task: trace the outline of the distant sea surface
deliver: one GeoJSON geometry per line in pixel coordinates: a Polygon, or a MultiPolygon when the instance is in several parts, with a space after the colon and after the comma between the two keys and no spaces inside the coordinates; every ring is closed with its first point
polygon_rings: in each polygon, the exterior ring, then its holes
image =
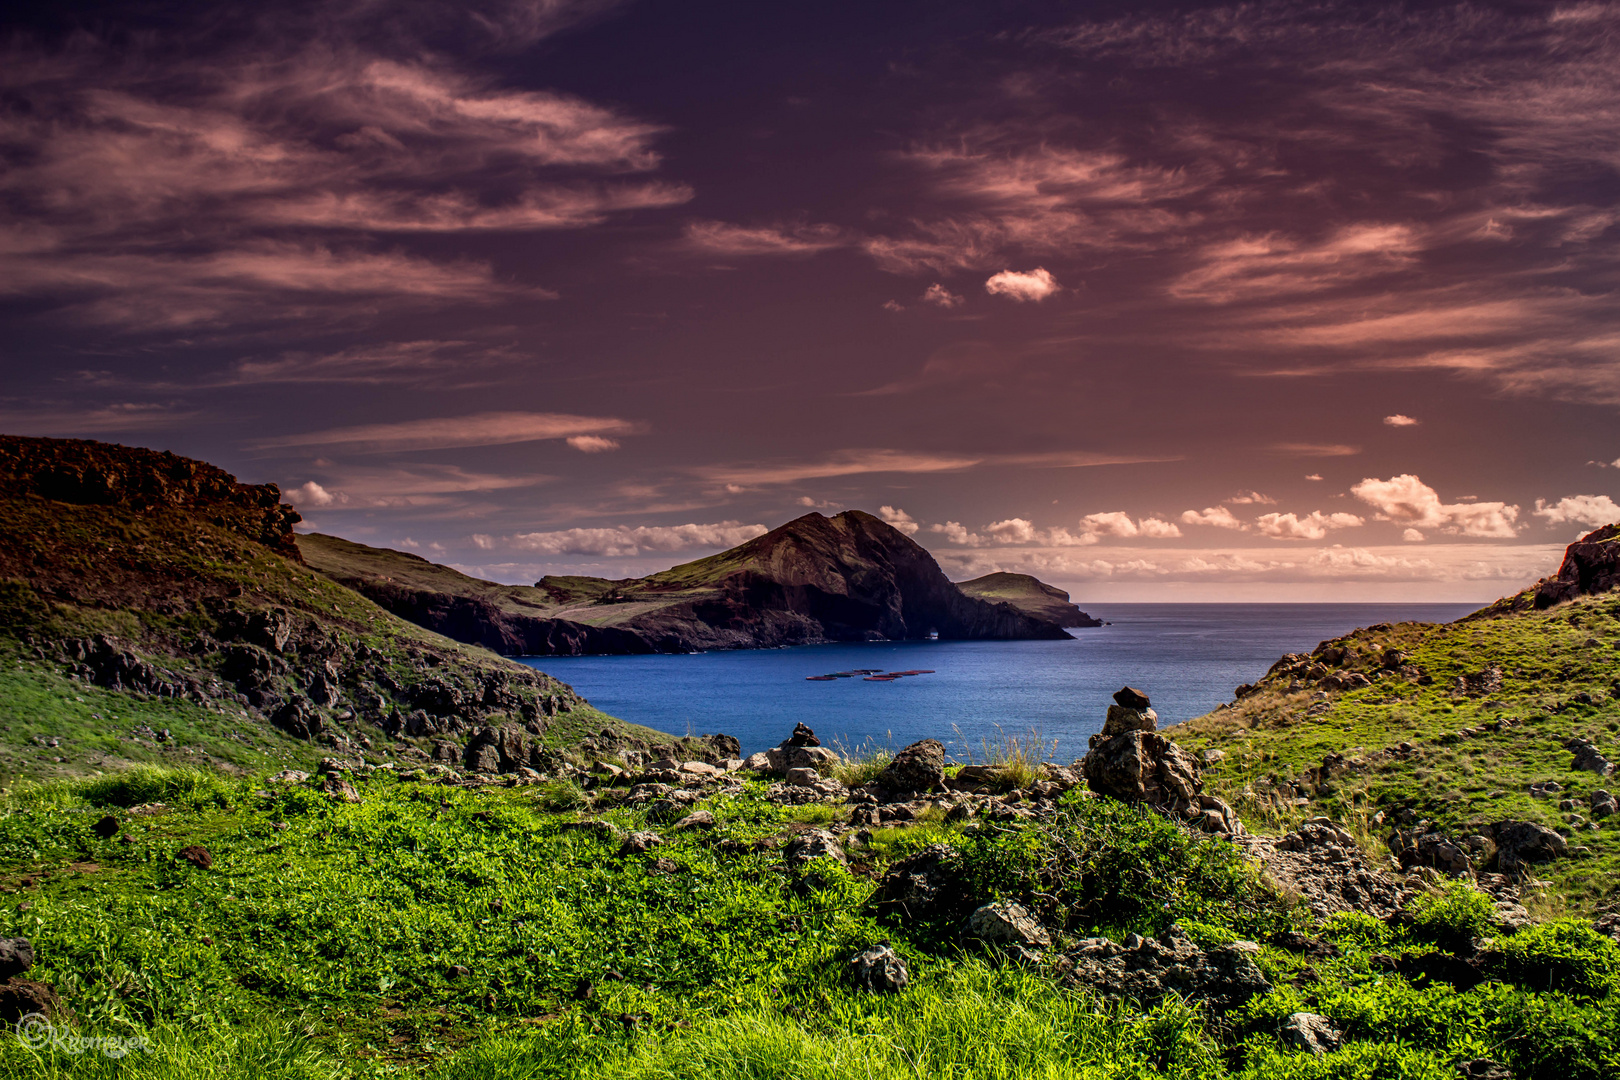
{"type": "Polygon", "coordinates": [[[1036,730],[1056,744],[1055,758],[1067,761],[1084,754],[1088,737],[1100,729],[1112,692],[1127,684],[1148,692],[1163,726],[1196,717],[1231,699],[1236,685],[1257,680],[1283,653],[1309,651],[1319,642],[1371,624],[1407,621],[1446,622],[1478,609],[1479,604],[1083,604],[1084,610],[1111,625],[1072,629],[1069,641],[862,643],[656,656],[533,657],[521,660],[570,684],[596,707],[622,719],[675,734],[724,732],[740,739],[744,755],[775,746],[802,720],[828,745],[899,747],[925,737],[939,738],[963,761],[987,738],[1036,730]],[[879,684],[851,677],[830,682],[805,681],[809,676],[859,668],[932,669],[934,673],[879,684]]]}

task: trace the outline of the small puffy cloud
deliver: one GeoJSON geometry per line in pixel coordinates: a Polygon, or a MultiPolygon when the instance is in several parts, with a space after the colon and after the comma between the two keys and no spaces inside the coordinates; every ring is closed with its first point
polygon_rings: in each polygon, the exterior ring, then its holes
{"type": "Polygon", "coordinates": [[[1060,290],[1061,287],[1047,270],[1039,267],[1030,271],[1020,271],[1004,270],[990,277],[985,283],[985,291],[992,295],[1002,295],[1018,302],[1040,301],[1060,290]]]}
{"type": "Polygon", "coordinates": [[[1014,544],[1035,542],[1039,534],[1030,520],[1019,518],[1012,518],[986,525],[985,530],[996,542],[1014,544]]]}
{"type": "Polygon", "coordinates": [[[1227,529],[1241,530],[1246,528],[1245,524],[1234,516],[1225,506],[1208,507],[1202,511],[1190,510],[1184,512],[1179,518],[1183,524],[1210,526],[1227,529]]]}
{"type": "Polygon", "coordinates": [[[1140,521],[1138,525],[1141,536],[1152,538],[1176,538],[1182,535],[1178,526],[1170,522],[1155,518],[1145,518],[1140,521]]]}
{"type": "Polygon", "coordinates": [[[1414,474],[1402,474],[1386,480],[1367,478],[1350,488],[1353,495],[1375,508],[1381,518],[1417,528],[1438,529],[1443,532],[1479,537],[1514,537],[1517,533],[1518,506],[1497,502],[1479,502],[1444,504],[1435,490],[1414,474]]]}
{"type": "Polygon", "coordinates": [[[669,552],[708,548],[728,548],[739,545],[768,531],[764,525],[726,521],[712,524],[690,524],[671,526],[621,526],[609,528],[576,528],[564,530],[518,534],[506,539],[506,545],[519,550],[549,555],[591,555],[607,557],[627,557],[649,552],[669,552]]]}
{"type": "Polygon", "coordinates": [[[495,539],[491,536],[487,534],[472,534],[470,539],[474,546],[481,550],[493,550],[495,546],[495,539]]]}
{"type": "Polygon", "coordinates": [[[1245,492],[1241,492],[1231,497],[1228,501],[1237,505],[1275,505],[1277,500],[1264,494],[1252,490],[1245,492]]]}
{"type": "Polygon", "coordinates": [[[1262,515],[1256,520],[1256,527],[1261,534],[1276,539],[1323,539],[1330,529],[1356,527],[1365,524],[1364,519],[1354,514],[1344,513],[1323,514],[1317,510],[1302,518],[1293,513],[1270,513],[1262,515]]]}
{"type": "Polygon", "coordinates": [[[1141,537],[1158,539],[1178,537],[1182,534],[1176,524],[1156,518],[1146,518],[1134,522],[1128,514],[1117,511],[1091,514],[1081,519],[1080,524],[1084,534],[1094,537],[1108,536],[1123,538],[1141,537]]]}
{"type": "Polygon", "coordinates": [[[890,299],[881,306],[891,312],[900,312],[905,310],[905,307],[896,300],[890,299]]]}
{"type": "Polygon", "coordinates": [[[946,309],[955,308],[965,302],[963,296],[951,292],[942,284],[936,283],[929,286],[922,295],[921,299],[925,302],[946,309]]]}
{"type": "Polygon", "coordinates": [[[1425,535],[1420,531],[1414,528],[1406,528],[1403,533],[1403,540],[1410,542],[1421,542],[1425,540],[1425,535]]]}
{"type": "Polygon", "coordinates": [[[1404,414],[1396,414],[1383,417],[1383,424],[1387,426],[1396,427],[1406,427],[1419,425],[1420,421],[1404,414]]]}
{"type": "Polygon", "coordinates": [[[936,524],[930,527],[931,532],[942,534],[949,543],[965,546],[978,546],[983,543],[983,538],[971,532],[959,522],[949,521],[940,524],[936,524]]]}
{"type": "Polygon", "coordinates": [[[1304,478],[1308,481],[1319,482],[1323,480],[1322,475],[1313,473],[1314,474],[1307,474],[1304,478]]]}
{"type": "Polygon", "coordinates": [[[1593,460],[1588,462],[1589,465],[1595,465],[1601,468],[1620,468],[1620,459],[1616,459],[1615,461],[1607,462],[1593,460]]]}
{"type": "Polygon", "coordinates": [[[620,448],[621,444],[618,440],[601,436],[589,435],[579,435],[566,438],[567,445],[581,452],[591,454],[612,451],[620,448]]]}
{"type": "Polygon", "coordinates": [[[907,535],[914,535],[920,530],[920,525],[911,516],[901,509],[885,505],[879,507],[879,515],[882,520],[907,535]]]}
{"type": "Polygon", "coordinates": [[[1620,507],[1608,495],[1575,495],[1562,498],[1557,503],[1549,505],[1543,500],[1537,499],[1534,514],[1545,519],[1549,525],[1571,523],[1599,526],[1620,522],[1620,507]]]}
{"type": "Polygon", "coordinates": [[[338,497],[313,480],[289,490],[285,494],[286,498],[296,507],[327,507],[338,501],[338,497]]]}

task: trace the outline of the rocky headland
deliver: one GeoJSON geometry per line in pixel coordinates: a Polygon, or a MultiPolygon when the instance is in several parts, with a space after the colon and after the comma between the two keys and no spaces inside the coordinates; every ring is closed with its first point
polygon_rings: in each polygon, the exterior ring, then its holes
{"type": "Polygon", "coordinates": [[[930,554],[903,533],[868,513],[847,511],[831,517],[810,513],[733,549],[644,578],[619,580],[549,576],[526,588],[484,582],[406,554],[319,535],[299,538],[304,557],[318,570],[400,616],[446,636],[508,655],[680,652],[856,641],[913,640],[1066,640],[1065,625],[1086,625],[1053,606],[1045,593],[1032,605],[1030,590],[1015,590],[1017,596],[982,598],[951,583],[930,554]]]}

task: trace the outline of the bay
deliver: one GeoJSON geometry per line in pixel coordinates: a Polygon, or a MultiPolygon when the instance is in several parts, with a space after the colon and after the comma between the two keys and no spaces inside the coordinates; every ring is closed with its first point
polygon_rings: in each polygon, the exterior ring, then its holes
{"type": "Polygon", "coordinates": [[[1199,716],[1232,699],[1235,686],[1258,679],[1281,654],[1311,650],[1319,642],[1367,625],[1401,621],[1448,622],[1483,605],[1467,604],[1085,604],[1084,609],[1110,625],[1070,630],[1071,640],[1050,642],[879,642],[650,656],[533,657],[519,659],[570,684],[596,707],[622,719],[674,734],[725,732],[740,739],[744,755],[774,746],[803,721],[828,745],[899,747],[925,737],[939,738],[958,760],[967,760],[998,736],[1039,732],[1058,761],[1083,756],[1089,736],[1100,729],[1112,692],[1127,684],[1148,692],[1164,727],[1199,716]],[[885,684],[852,677],[819,683],[806,677],[859,668],[933,670],[885,684]]]}

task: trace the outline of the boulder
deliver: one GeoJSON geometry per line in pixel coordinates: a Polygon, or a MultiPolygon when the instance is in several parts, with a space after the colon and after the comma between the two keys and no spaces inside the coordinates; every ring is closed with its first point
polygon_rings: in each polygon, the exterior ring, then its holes
{"type": "Polygon", "coordinates": [[[1498,823],[1495,828],[1496,858],[1498,870],[1503,873],[1520,872],[1527,863],[1544,861],[1567,855],[1568,845],[1563,836],[1553,830],[1531,822],[1508,820],[1498,823]]]}
{"type": "Polygon", "coordinates": [[[886,943],[861,950],[850,959],[850,979],[855,986],[874,992],[898,992],[910,982],[909,966],[886,943]]]}
{"type": "Polygon", "coordinates": [[[176,858],[183,860],[200,869],[206,870],[212,867],[213,857],[206,847],[192,845],[180,849],[176,854],[176,858]]]}
{"type": "Polygon", "coordinates": [[[783,851],[784,860],[790,868],[802,867],[819,858],[827,858],[841,865],[847,865],[847,857],[836,837],[824,830],[813,830],[797,836],[787,844],[783,851]]]}
{"type": "Polygon", "coordinates": [[[677,821],[672,827],[674,831],[693,830],[705,830],[712,829],[717,826],[717,822],[713,814],[706,810],[698,810],[677,821]]]}
{"type": "Polygon", "coordinates": [[[876,782],[889,791],[902,793],[935,791],[944,787],[944,745],[936,739],[924,739],[900,750],[877,778],[876,782]]]}
{"type": "Polygon", "coordinates": [[[1115,704],[1108,707],[1104,726],[1101,733],[1105,737],[1111,737],[1131,731],[1157,731],[1157,713],[1150,708],[1140,710],[1115,704]]]}
{"type": "Polygon", "coordinates": [[[1148,709],[1151,701],[1145,692],[1126,686],[1112,695],[1116,704],[1124,708],[1138,711],[1148,709]]]}
{"type": "Polygon", "coordinates": [[[664,839],[656,832],[646,831],[633,831],[626,837],[620,849],[620,855],[644,853],[662,844],[664,839]]]}
{"type": "Polygon", "coordinates": [[[1221,946],[1206,952],[1198,948],[1174,925],[1159,940],[1131,934],[1121,943],[1104,938],[1084,939],[1059,961],[1058,968],[1066,984],[1086,988],[1108,1000],[1123,1000],[1148,1005],[1171,993],[1208,1002],[1220,1010],[1234,1007],[1273,988],[1245,950],[1234,946],[1221,946]]]}
{"type": "Polygon", "coordinates": [[[46,983],[20,978],[12,978],[0,984],[0,1024],[13,1025],[32,1015],[41,1015],[54,1019],[61,1011],[61,1005],[53,986],[46,983]]]}
{"type": "Polygon", "coordinates": [[[1093,736],[1091,748],[1082,762],[1082,769],[1091,790],[1126,802],[1143,803],[1166,809],[1180,810],[1191,806],[1200,787],[1199,767],[1191,756],[1157,732],[1134,730],[1110,737],[1093,736]]]}
{"type": "Polygon", "coordinates": [[[1613,794],[1605,790],[1593,791],[1589,798],[1590,815],[1595,819],[1606,818],[1620,812],[1620,805],[1613,794]]]}
{"type": "Polygon", "coordinates": [[[772,770],[771,761],[768,752],[758,752],[743,760],[740,767],[746,769],[759,772],[767,772],[772,770]]]}
{"type": "Polygon", "coordinates": [[[1570,766],[1572,770],[1593,772],[1601,777],[1611,776],[1615,771],[1615,765],[1603,756],[1591,741],[1581,738],[1573,738],[1566,745],[1566,749],[1570,750],[1574,756],[1570,766]]]}
{"type": "Polygon", "coordinates": [[[1029,912],[1019,904],[999,901],[976,908],[968,918],[967,929],[970,935],[998,945],[1011,945],[1033,950],[1050,948],[1052,942],[1049,934],[1029,912]]]}
{"type": "Polygon", "coordinates": [[[1471,867],[1467,853],[1463,847],[1444,835],[1436,832],[1415,830],[1410,832],[1397,831],[1389,837],[1388,846],[1404,871],[1420,867],[1430,867],[1453,876],[1467,875],[1471,867]]]}
{"type": "Polygon", "coordinates": [[[1339,1047],[1341,1036],[1330,1020],[1317,1014],[1302,1012],[1296,1012],[1289,1015],[1280,1025],[1279,1036],[1285,1044],[1319,1056],[1339,1047]]]}
{"type": "Polygon", "coordinates": [[[33,966],[35,957],[32,942],[27,938],[0,938],[0,979],[8,979],[21,974],[33,966]]]}
{"type": "Polygon", "coordinates": [[[814,769],[808,768],[796,768],[788,770],[784,780],[788,785],[808,787],[815,785],[821,778],[821,774],[814,769]]]}
{"type": "Polygon", "coordinates": [[[322,789],[325,794],[339,801],[351,803],[361,803],[361,797],[355,787],[348,780],[337,774],[327,774],[323,780],[322,789]]]}
{"type": "Polygon", "coordinates": [[[784,745],[766,752],[768,771],[780,775],[785,775],[793,768],[810,768],[820,773],[827,771],[840,760],[834,751],[818,746],[788,746],[784,745]]]}
{"type": "Polygon", "coordinates": [[[907,922],[949,920],[957,918],[968,903],[963,886],[964,882],[957,852],[946,844],[934,844],[894,864],[881,880],[870,903],[878,916],[907,922]]]}

